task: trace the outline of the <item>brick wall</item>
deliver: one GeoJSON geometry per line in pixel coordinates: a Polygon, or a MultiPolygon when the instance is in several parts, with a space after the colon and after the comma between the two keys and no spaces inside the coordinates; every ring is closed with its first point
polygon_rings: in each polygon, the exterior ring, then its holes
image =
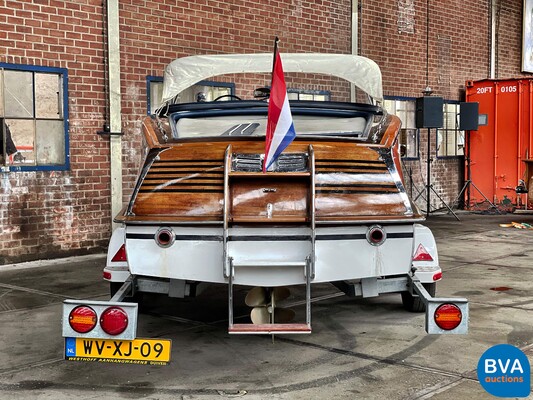
{"type": "Polygon", "coordinates": [[[498,4],[496,20],[496,33],[498,42],[496,48],[496,78],[505,79],[523,76],[527,76],[531,77],[531,74],[526,74],[520,73],[522,40],[521,38],[522,32],[522,18],[523,2],[519,0],[502,1],[498,4]]]}
{"type": "MultiPolygon", "coordinates": [[[[431,87],[434,95],[442,97],[447,100],[464,101],[464,81],[481,79],[490,77],[490,11],[488,2],[469,0],[429,1],[429,31],[427,21],[427,2],[415,0],[386,0],[381,2],[362,2],[361,17],[363,22],[360,37],[361,54],[375,60],[382,68],[385,94],[391,96],[420,97],[427,84],[431,87]]],[[[520,73],[521,63],[522,1],[518,0],[499,1],[496,23],[497,47],[496,77],[504,78],[528,75],[520,73]]],[[[430,145],[431,170],[431,182],[439,195],[449,204],[454,201],[463,184],[463,170],[464,160],[460,158],[436,158],[436,145],[430,145]]],[[[408,189],[416,196],[419,190],[423,190],[427,180],[427,129],[422,129],[420,140],[420,160],[404,161],[404,168],[408,189]]],[[[433,193],[430,197],[432,209],[445,206],[433,193]]],[[[426,196],[422,195],[417,203],[425,210],[426,196]]],[[[431,132],[431,141],[436,144],[434,128],[431,132]]]]}
{"type": "MultiPolygon", "coordinates": [[[[103,251],[110,234],[110,164],[108,139],[95,133],[106,121],[104,14],[101,0],[49,1],[7,0],[0,4],[0,62],[67,68],[69,75],[70,150],[71,166],[70,171],[50,172],[10,172],[0,174],[0,264],[42,258],[103,251]]],[[[120,21],[124,196],[126,202],[134,183],[140,161],[140,121],[146,110],[146,75],[161,76],[165,65],[177,57],[196,54],[248,52],[272,52],[273,37],[279,35],[281,52],[316,52],[349,53],[351,49],[351,0],[286,0],[254,2],[248,0],[222,1],[207,0],[185,1],[156,0],[150,1],[120,0],[120,21]]],[[[360,43],[362,54],[375,59],[382,68],[386,95],[418,97],[426,84],[426,2],[417,0],[363,0],[360,15],[360,43]]],[[[430,1],[429,83],[437,95],[456,100],[460,100],[465,80],[488,77],[489,12],[487,2],[479,0],[451,0],[444,2],[430,1]]],[[[521,0],[502,1],[499,16],[498,76],[520,76],[521,0]]],[[[460,189],[461,160],[439,160],[432,164],[435,188],[449,201],[460,189]]],[[[425,181],[425,148],[423,131],[420,161],[409,162],[411,175],[418,186],[425,181]]],[[[329,81],[288,77],[288,85],[311,89],[329,89],[329,81]]],[[[335,81],[333,99],[346,100],[346,85],[335,81]]],[[[256,82],[243,80],[237,88],[237,94],[250,93],[256,82]]],[[[259,78],[268,84],[269,76],[259,78]]]]}
{"type": "Polygon", "coordinates": [[[50,171],[1,173],[0,202],[1,211],[0,216],[0,264],[4,263],[99,251],[104,248],[110,233],[109,214],[110,202],[109,145],[94,132],[102,126],[105,112],[104,67],[102,36],[102,4],[100,0],[35,2],[31,1],[8,1],[0,3],[0,61],[9,63],[53,67],[67,68],[69,73],[70,150],[71,171],[50,171]]]}

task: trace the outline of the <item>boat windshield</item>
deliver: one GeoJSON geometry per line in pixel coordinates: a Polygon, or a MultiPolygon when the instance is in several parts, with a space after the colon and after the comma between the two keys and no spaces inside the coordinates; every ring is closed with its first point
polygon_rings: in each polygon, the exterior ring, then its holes
{"type": "MultiPolygon", "coordinates": [[[[214,116],[198,118],[183,117],[176,119],[173,125],[173,134],[175,139],[227,136],[266,136],[267,115],[231,115],[233,116],[214,116]]],[[[293,115],[294,127],[297,135],[336,136],[366,139],[369,124],[367,118],[362,116],[350,117],[328,116],[293,115]]]]}

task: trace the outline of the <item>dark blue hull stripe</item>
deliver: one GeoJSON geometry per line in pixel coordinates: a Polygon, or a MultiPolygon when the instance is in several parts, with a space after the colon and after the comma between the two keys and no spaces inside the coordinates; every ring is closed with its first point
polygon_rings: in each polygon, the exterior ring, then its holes
{"type": "MultiPolygon", "coordinates": [[[[307,235],[273,236],[244,235],[242,236],[229,236],[227,241],[308,241],[312,238],[307,235]]],[[[327,241],[340,240],[357,240],[366,239],[366,234],[322,234],[320,235],[316,235],[316,240],[323,240],[327,241]]],[[[214,241],[221,242],[223,241],[223,237],[219,235],[176,235],[174,240],[181,241],[214,241]]],[[[154,234],[146,234],[126,233],[126,239],[154,240],[154,234]]],[[[402,233],[391,233],[387,234],[387,239],[396,239],[413,238],[413,232],[404,232],[402,233]]]]}

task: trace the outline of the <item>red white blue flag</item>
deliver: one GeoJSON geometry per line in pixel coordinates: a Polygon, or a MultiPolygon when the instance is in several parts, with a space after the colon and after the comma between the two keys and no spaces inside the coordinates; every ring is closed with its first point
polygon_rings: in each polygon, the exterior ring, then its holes
{"type": "Polygon", "coordinates": [[[263,165],[263,173],[267,170],[283,151],[293,140],[296,134],[288,99],[281,58],[276,46],[274,53],[274,60],[272,81],[268,109],[266,135],[265,158],[263,165]]]}

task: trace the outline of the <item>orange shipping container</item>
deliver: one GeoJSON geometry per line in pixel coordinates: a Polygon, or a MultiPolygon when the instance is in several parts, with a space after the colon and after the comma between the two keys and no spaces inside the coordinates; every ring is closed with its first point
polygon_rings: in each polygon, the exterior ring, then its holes
{"type": "MultiPolygon", "coordinates": [[[[520,79],[498,80],[487,79],[478,81],[466,81],[466,102],[479,102],[480,125],[478,131],[468,131],[471,166],[470,176],[473,183],[484,195],[500,208],[507,208],[517,204],[517,194],[515,190],[520,180],[524,180],[526,186],[529,190],[530,200],[533,193],[533,126],[533,79],[520,79]]],[[[470,196],[468,206],[471,207],[484,201],[482,194],[470,185],[470,196]]],[[[524,201],[526,197],[521,197],[520,204],[524,201]]],[[[468,177],[467,170],[464,175],[468,177]]]]}

